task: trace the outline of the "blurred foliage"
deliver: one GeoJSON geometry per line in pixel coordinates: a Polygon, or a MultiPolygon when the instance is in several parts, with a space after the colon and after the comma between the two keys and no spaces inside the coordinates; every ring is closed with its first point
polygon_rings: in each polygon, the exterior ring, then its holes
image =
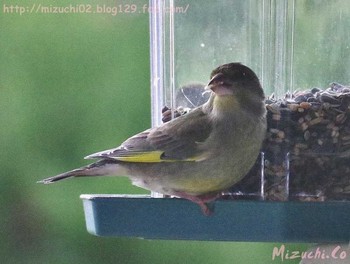
{"type": "MultiPolygon", "coordinates": [[[[4,5],[57,5],[82,4],[76,0],[48,1],[18,1],[2,0],[0,38],[0,124],[1,172],[0,183],[1,199],[0,236],[0,257],[3,263],[219,263],[271,263],[272,248],[282,244],[179,241],[151,241],[135,239],[94,237],[86,232],[82,204],[78,196],[82,193],[145,193],[145,191],[132,186],[127,179],[114,177],[108,178],[91,178],[72,180],[49,186],[37,185],[37,180],[86,164],[82,157],[88,154],[116,146],[129,136],[150,127],[150,87],[148,13],[141,13],[112,15],[108,14],[28,14],[4,13],[4,5]]],[[[314,35],[319,42],[298,40],[295,64],[301,67],[295,74],[298,80],[297,84],[304,88],[314,81],[318,85],[337,80],[348,83],[349,50],[349,7],[344,1],[297,1],[298,17],[304,17],[295,24],[300,30],[297,37],[303,39],[314,35]],[[334,25],[318,19],[334,13],[334,25]],[[345,59],[339,64],[339,55],[345,59]]],[[[308,245],[288,244],[289,250],[305,250],[308,245]]],[[[135,4],[140,8],[149,1],[134,0],[119,2],[135,4]]],[[[91,1],[91,4],[112,5],[115,1],[91,1]]],[[[195,1],[188,1],[194,13],[195,1]]],[[[234,51],[224,60],[234,57],[234,51]]],[[[289,259],[288,263],[298,263],[289,259]]],[[[206,15],[200,18],[205,21],[206,15]]]]}

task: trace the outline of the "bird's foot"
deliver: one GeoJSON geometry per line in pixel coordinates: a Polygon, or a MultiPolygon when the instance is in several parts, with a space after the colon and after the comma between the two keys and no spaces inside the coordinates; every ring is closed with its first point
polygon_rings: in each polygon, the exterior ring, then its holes
{"type": "Polygon", "coordinates": [[[182,192],[176,192],[174,195],[178,197],[186,199],[195,203],[199,205],[204,215],[209,216],[213,213],[213,211],[209,206],[208,204],[213,201],[214,201],[220,197],[221,197],[221,193],[209,194],[196,196],[190,195],[186,193],[182,192]]]}

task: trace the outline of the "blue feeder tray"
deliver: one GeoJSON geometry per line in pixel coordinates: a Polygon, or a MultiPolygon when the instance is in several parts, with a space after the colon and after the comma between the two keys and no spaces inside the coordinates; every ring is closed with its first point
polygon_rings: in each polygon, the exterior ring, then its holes
{"type": "Polygon", "coordinates": [[[217,200],[214,204],[214,214],[208,217],[202,214],[199,206],[184,199],[172,198],[154,198],[144,195],[91,195],[85,194],[80,196],[83,201],[87,228],[90,233],[98,236],[135,237],[150,239],[189,240],[236,241],[274,242],[305,242],[309,243],[336,242],[348,242],[350,238],[350,202],[284,202],[217,200]]]}

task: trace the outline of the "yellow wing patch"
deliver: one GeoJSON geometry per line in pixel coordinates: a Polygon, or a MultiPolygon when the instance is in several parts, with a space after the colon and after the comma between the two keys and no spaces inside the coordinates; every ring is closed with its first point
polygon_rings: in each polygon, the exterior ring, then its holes
{"type": "Polygon", "coordinates": [[[151,163],[164,162],[169,162],[188,161],[197,161],[199,160],[195,158],[181,159],[164,159],[161,157],[164,152],[162,151],[153,151],[149,152],[143,152],[129,153],[132,155],[124,156],[119,156],[114,158],[120,161],[129,162],[151,163]]]}
{"type": "Polygon", "coordinates": [[[130,153],[131,155],[126,156],[122,156],[114,157],[118,160],[128,162],[142,162],[146,163],[151,162],[162,162],[161,157],[161,155],[164,153],[161,151],[153,151],[151,152],[144,152],[130,153]]]}

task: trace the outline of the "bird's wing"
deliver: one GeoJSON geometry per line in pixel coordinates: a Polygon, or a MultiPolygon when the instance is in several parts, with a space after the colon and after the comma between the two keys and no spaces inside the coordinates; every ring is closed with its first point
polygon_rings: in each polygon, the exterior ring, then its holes
{"type": "Polygon", "coordinates": [[[87,156],[86,158],[107,158],[130,162],[161,162],[184,161],[196,161],[205,160],[209,155],[209,151],[203,147],[204,143],[209,136],[212,129],[211,122],[201,108],[197,108],[191,112],[162,125],[162,126],[144,131],[126,140],[120,147],[113,149],[104,151],[87,156]]]}

